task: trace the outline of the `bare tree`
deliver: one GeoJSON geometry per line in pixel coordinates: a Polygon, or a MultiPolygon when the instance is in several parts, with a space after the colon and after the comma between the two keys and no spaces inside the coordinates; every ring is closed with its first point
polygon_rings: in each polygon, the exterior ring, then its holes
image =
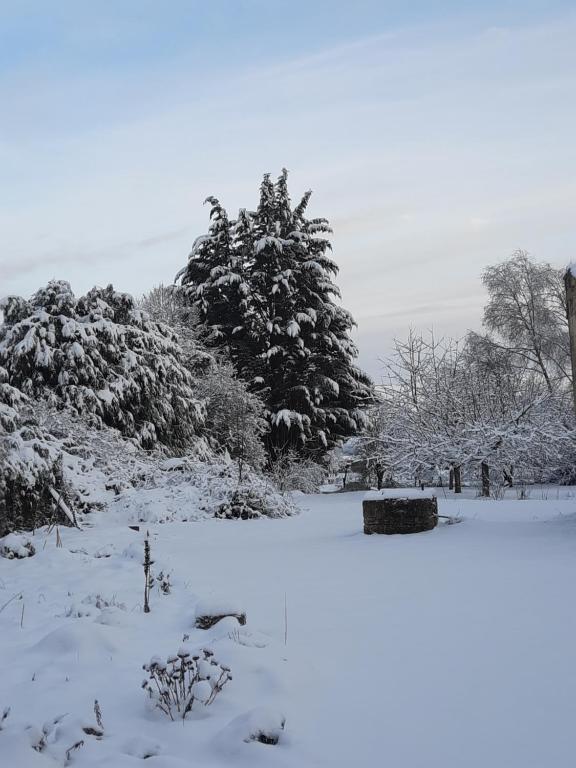
{"type": "Polygon", "coordinates": [[[462,473],[479,478],[482,495],[490,495],[492,471],[507,485],[513,482],[514,472],[559,476],[573,463],[575,443],[573,419],[567,407],[569,400],[564,393],[550,393],[539,371],[529,366],[522,369],[511,361],[510,355],[498,346],[485,344],[483,337],[471,335],[464,341],[436,340],[433,335],[426,337],[411,334],[406,342],[396,342],[395,356],[387,363],[388,377],[381,390],[382,402],[376,409],[375,432],[364,437],[364,456],[374,464],[378,462],[405,480],[414,482],[427,474],[439,477],[446,471],[450,472],[451,486],[458,493],[461,489],[462,473]]]}
{"type": "Polygon", "coordinates": [[[565,386],[570,380],[570,367],[569,344],[566,303],[562,272],[547,263],[539,263],[531,259],[526,251],[518,250],[507,261],[488,267],[483,274],[483,282],[488,291],[489,299],[484,312],[484,324],[491,335],[486,339],[486,343],[494,344],[518,360],[521,367],[534,369],[542,377],[550,394],[565,386]]]}

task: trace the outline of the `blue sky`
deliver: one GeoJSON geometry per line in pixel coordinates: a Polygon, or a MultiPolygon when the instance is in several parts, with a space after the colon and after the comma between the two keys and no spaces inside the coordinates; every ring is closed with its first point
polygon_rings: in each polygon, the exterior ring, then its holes
{"type": "Polygon", "coordinates": [[[69,279],[78,292],[107,282],[137,294],[162,281],[168,283],[184,262],[192,240],[207,227],[203,198],[214,193],[232,210],[255,203],[260,174],[289,167],[293,197],[313,187],[313,213],[329,217],[334,227],[334,255],[340,266],[344,302],[356,316],[363,363],[375,376],[393,334],[404,335],[410,325],[458,334],[478,324],[483,297],[479,279],[482,268],[521,247],[559,266],[574,258],[576,236],[572,222],[576,185],[576,51],[576,8],[573,2],[354,2],[233,0],[141,2],[0,2],[0,294],[29,294],[53,276],[69,279]]]}

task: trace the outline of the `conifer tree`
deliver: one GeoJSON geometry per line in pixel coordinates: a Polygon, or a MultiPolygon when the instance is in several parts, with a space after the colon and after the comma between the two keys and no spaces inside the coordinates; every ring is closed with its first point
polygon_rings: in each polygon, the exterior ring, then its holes
{"type": "Polygon", "coordinates": [[[234,334],[243,331],[243,299],[248,289],[243,277],[242,260],[239,256],[239,247],[233,248],[233,228],[226,211],[215,197],[209,197],[205,202],[210,204],[210,226],[207,234],[199,237],[194,242],[187,267],[178,274],[176,280],[180,278],[184,295],[192,305],[197,308],[201,321],[207,332],[204,340],[208,345],[217,347],[228,346],[231,358],[235,358],[238,346],[233,341],[234,334]]]}
{"type": "Polygon", "coordinates": [[[287,173],[284,169],[276,184],[265,174],[261,185],[259,203],[255,212],[241,211],[236,221],[229,221],[213,203],[210,228],[207,235],[197,239],[187,265],[179,275],[190,301],[199,309],[201,322],[214,331],[214,344],[227,348],[237,371],[265,401],[270,429],[266,439],[271,457],[294,450],[303,455],[320,456],[343,439],[358,433],[365,423],[364,409],[374,399],[371,381],[353,364],[358,352],[349,335],[355,321],[337,302],[339,291],[332,278],[337,275],[338,268],[328,255],[331,245],[326,236],[331,232],[326,219],[306,219],[306,211],[311,193],[307,192],[296,207],[292,208],[287,186],[287,173]],[[227,227],[229,234],[223,235],[222,227],[227,227]]]}

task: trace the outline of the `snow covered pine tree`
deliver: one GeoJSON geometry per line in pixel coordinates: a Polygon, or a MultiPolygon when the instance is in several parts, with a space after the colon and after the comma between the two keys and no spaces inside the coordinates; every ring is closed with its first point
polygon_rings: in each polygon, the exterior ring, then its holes
{"type": "Polygon", "coordinates": [[[196,239],[186,267],[177,276],[190,302],[198,309],[201,322],[207,327],[209,344],[227,349],[237,372],[265,402],[270,429],[266,437],[268,451],[272,457],[294,450],[301,455],[319,457],[343,439],[358,433],[365,424],[365,407],[373,401],[373,383],[353,364],[358,352],[349,334],[354,322],[350,314],[334,301],[340,294],[332,279],[338,272],[337,265],[326,255],[332,246],[325,236],[331,232],[326,218],[307,219],[305,215],[311,193],[307,192],[296,207],[292,209],[287,186],[287,170],[283,171],[276,184],[265,174],[260,190],[260,201],[256,212],[241,210],[236,220],[231,221],[217,199],[209,197],[211,223],[208,233],[196,239]]]}
{"type": "Polygon", "coordinates": [[[45,400],[52,405],[71,408],[96,427],[103,424],[116,428],[126,437],[135,438],[142,447],[149,448],[162,444],[174,450],[185,450],[194,438],[203,417],[203,408],[194,393],[192,375],[183,363],[176,336],[168,326],[150,321],[145,313],[135,308],[134,301],[129,295],[116,292],[113,287],[95,288],[77,300],[66,281],[52,281],[27,301],[18,297],[3,299],[4,322],[0,327],[0,363],[6,370],[8,383],[28,396],[45,400]]]}

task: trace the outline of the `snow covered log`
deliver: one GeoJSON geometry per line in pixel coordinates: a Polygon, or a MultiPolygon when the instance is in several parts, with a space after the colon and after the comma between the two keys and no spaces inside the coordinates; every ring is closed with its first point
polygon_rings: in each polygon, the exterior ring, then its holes
{"type": "Polygon", "coordinates": [[[209,629],[224,618],[229,617],[236,619],[241,626],[246,625],[246,614],[238,604],[227,600],[203,600],[198,603],[196,610],[195,627],[202,629],[209,629]]]}
{"type": "Polygon", "coordinates": [[[437,526],[438,519],[437,500],[435,496],[421,491],[400,490],[365,494],[363,502],[364,534],[401,534],[416,533],[430,530],[437,526]]]}
{"type": "Polygon", "coordinates": [[[230,617],[236,619],[242,627],[246,624],[246,614],[226,614],[208,615],[196,617],[195,626],[200,629],[209,629],[225,618],[230,617]]]}

